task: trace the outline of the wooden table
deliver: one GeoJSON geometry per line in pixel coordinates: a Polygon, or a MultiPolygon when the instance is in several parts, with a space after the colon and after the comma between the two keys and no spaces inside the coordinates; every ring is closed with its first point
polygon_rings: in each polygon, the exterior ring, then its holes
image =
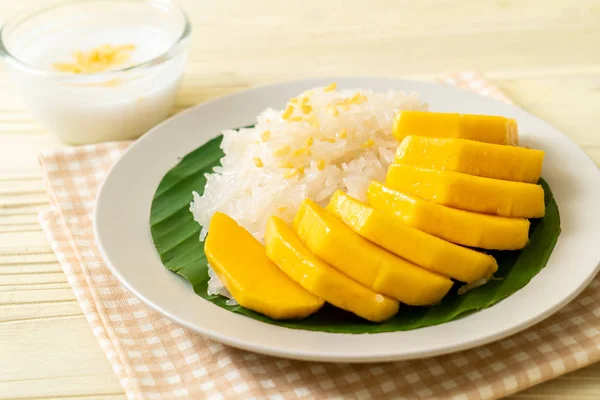
{"type": "MultiPolygon", "coordinates": [[[[599,164],[600,160],[600,47],[600,1],[518,1],[514,0],[416,1],[330,1],[310,0],[291,2],[273,0],[252,2],[240,0],[233,2],[181,0],[192,19],[195,30],[187,72],[177,103],[177,111],[212,98],[257,85],[298,78],[340,75],[369,75],[431,79],[444,72],[472,69],[482,71],[525,109],[545,119],[570,136],[599,164]]],[[[36,159],[38,151],[64,146],[35,122],[14,92],[4,70],[0,72],[0,399],[68,398],[73,399],[124,398],[121,387],[83,316],[66,279],[37,222],[37,213],[48,205],[36,159]]],[[[516,395],[513,399],[600,399],[600,365],[594,365],[516,395]]],[[[37,0],[0,0],[0,19],[20,7],[43,3],[37,0]]]]}

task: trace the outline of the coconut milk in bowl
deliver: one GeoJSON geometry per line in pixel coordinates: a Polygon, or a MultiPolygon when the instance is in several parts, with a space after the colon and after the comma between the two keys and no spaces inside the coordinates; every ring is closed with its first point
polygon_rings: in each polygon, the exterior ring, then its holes
{"type": "Polygon", "coordinates": [[[45,9],[28,12],[9,21],[0,32],[0,54],[7,63],[12,80],[32,112],[44,126],[65,142],[75,144],[134,139],[167,117],[172,110],[187,56],[187,44],[191,30],[186,14],[171,2],[156,0],[78,0],[64,3],[45,9]]]}

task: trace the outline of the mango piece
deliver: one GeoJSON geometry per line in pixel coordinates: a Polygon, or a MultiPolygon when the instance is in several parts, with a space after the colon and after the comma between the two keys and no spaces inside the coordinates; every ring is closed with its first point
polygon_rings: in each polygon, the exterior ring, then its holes
{"type": "Polygon", "coordinates": [[[340,191],[336,191],[330,200],[327,210],[340,219],[354,231],[374,243],[405,259],[425,268],[442,274],[463,282],[471,283],[491,277],[498,267],[496,261],[492,256],[457,245],[421,231],[403,223],[400,219],[390,216],[359,201],[340,191]]]}
{"type": "Polygon", "coordinates": [[[310,293],[284,274],[267,256],[264,247],[248,232],[225,214],[218,212],[213,215],[210,224],[210,230],[205,243],[205,252],[209,263],[236,301],[242,306],[275,319],[298,319],[303,318],[319,310],[324,304],[323,300],[310,293]]]}
{"type": "Polygon", "coordinates": [[[523,248],[528,240],[529,220],[521,218],[511,218],[475,213],[448,207],[407,195],[389,188],[378,182],[372,182],[367,193],[368,205],[385,213],[397,215],[404,223],[415,228],[451,242],[467,246],[486,249],[505,250],[514,250],[523,248]]]}
{"type": "Polygon", "coordinates": [[[423,168],[453,171],[477,176],[518,182],[535,183],[539,180],[541,174],[544,155],[544,151],[511,146],[506,146],[461,139],[443,138],[431,138],[419,136],[406,136],[396,151],[395,162],[399,164],[408,164],[423,168]]]}
{"type": "Polygon", "coordinates": [[[292,279],[307,290],[339,308],[349,311],[361,317],[374,322],[380,322],[390,318],[397,313],[399,306],[397,301],[377,293],[358,283],[318,258],[312,254],[284,221],[277,217],[271,217],[268,222],[265,235],[266,249],[268,255],[275,264],[292,279]]]}
{"type": "Polygon", "coordinates": [[[510,217],[537,218],[543,217],[545,213],[544,192],[540,185],[480,177],[461,173],[444,170],[425,169],[405,164],[396,164],[390,166],[388,170],[385,185],[389,188],[439,204],[464,210],[510,217]]]}
{"type": "Polygon", "coordinates": [[[294,230],[310,251],[353,279],[379,293],[387,295],[409,305],[429,305],[438,303],[445,295],[453,284],[449,278],[417,266],[373,244],[354,232],[343,223],[311,200],[306,199],[302,204],[294,220],[294,230]]]}
{"type": "Polygon", "coordinates": [[[518,132],[516,120],[498,116],[432,112],[410,111],[401,111],[395,115],[393,133],[398,141],[402,141],[406,136],[415,135],[433,137],[444,137],[459,138],[504,145],[518,145],[518,132]]]}

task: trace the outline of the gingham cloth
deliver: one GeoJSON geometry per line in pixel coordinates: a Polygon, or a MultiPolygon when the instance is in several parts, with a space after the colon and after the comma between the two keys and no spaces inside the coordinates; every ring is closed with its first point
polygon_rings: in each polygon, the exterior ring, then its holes
{"type": "MultiPolygon", "coordinates": [[[[112,275],[99,254],[92,232],[92,216],[96,191],[111,167],[130,143],[110,143],[51,151],[39,156],[52,207],[40,215],[41,224],[94,333],[130,399],[165,399],[176,398],[199,399],[265,398],[272,399],[312,398],[383,399],[488,399],[499,398],[592,363],[600,359],[600,282],[598,278],[574,301],[546,321],[509,338],[481,347],[449,355],[412,361],[363,365],[299,362],[259,355],[227,347],[176,325],[139,301],[112,275]]],[[[504,101],[510,101],[477,74],[463,73],[444,79],[446,83],[462,87],[504,101]]]]}

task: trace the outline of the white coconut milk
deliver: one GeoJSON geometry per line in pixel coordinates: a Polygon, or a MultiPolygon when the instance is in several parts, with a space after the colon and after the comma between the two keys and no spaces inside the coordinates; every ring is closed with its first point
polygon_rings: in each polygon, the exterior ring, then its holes
{"type": "Polygon", "coordinates": [[[163,55],[177,42],[179,33],[131,19],[99,24],[91,23],[89,19],[65,19],[20,36],[12,46],[14,57],[38,70],[47,71],[52,75],[36,74],[16,67],[10,68],[14,82],[32,111],[42,124],[66,142],[76,144],[136,138],[167,117],[174,104],[175,96],[185,63],[185,50],[159,65],[145,68],[138,65],[163,55]],[[133,68],[127,71],[71,76],[57,76],[53,64],[74,61],[74,51],[89,52],[103,45],[134,45],[126,62],[111,69],[133,68]]]}

